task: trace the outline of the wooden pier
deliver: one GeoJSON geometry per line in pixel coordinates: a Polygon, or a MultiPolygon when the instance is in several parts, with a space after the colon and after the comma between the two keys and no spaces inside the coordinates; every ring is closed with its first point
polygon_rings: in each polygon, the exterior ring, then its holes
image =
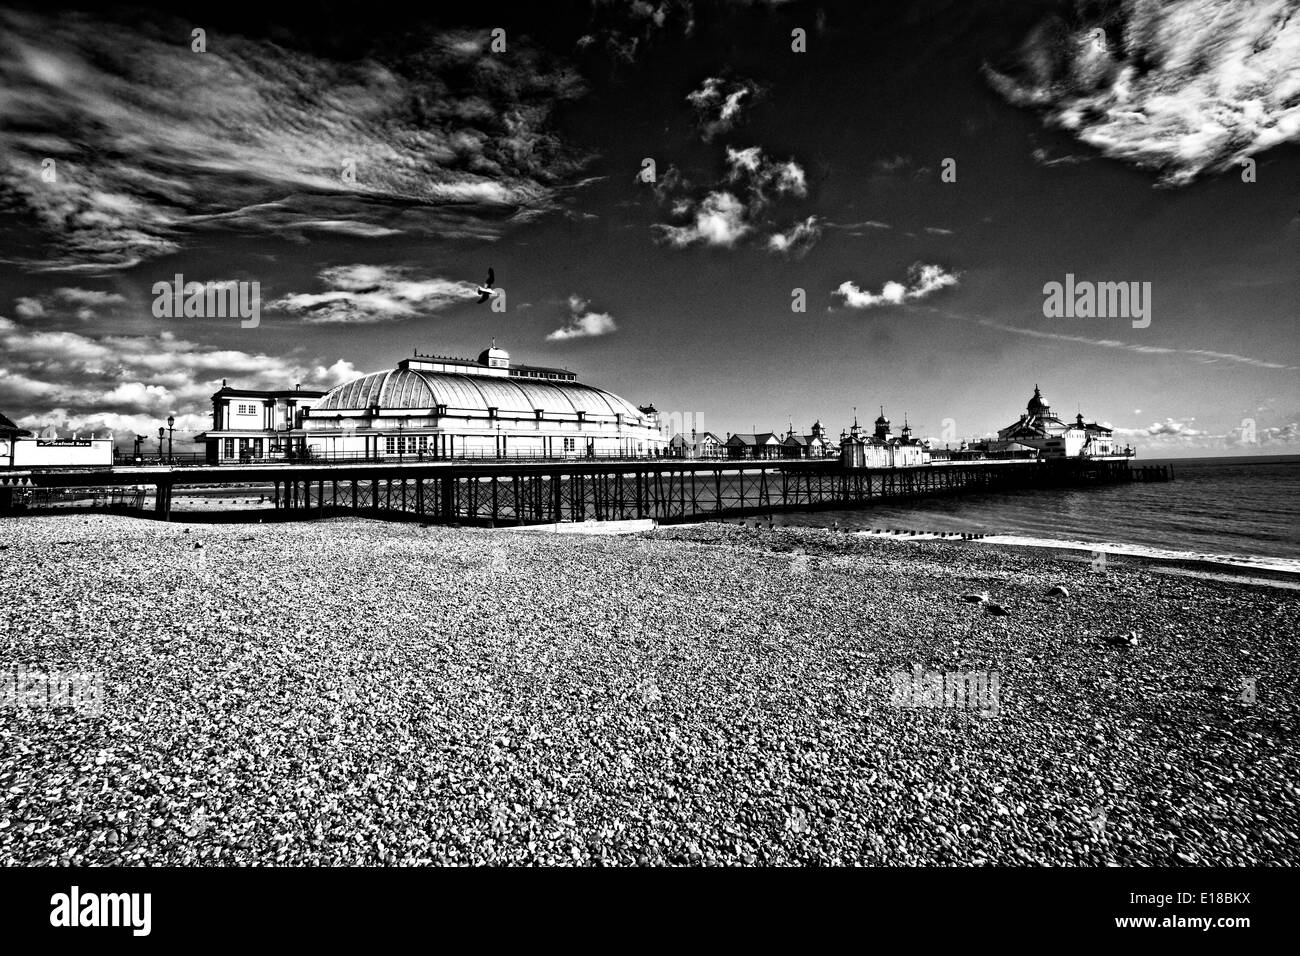
{"type": "Polygon", "coordinates": [[[665,523],[766,515],[784,511],[862,508],[877,500],[1169,480],[1173,470],[1165,466],[1132,467],[1129,458],[1109,459],[1017,461],[946,461],[918,467],[887,469],[849,469],[836,460],[664,460],[511,462],[501,461],[397,463],[272,464],[175,468],[118,468],[103,472],[32,472],[29,480],[34,488],[77,488],[104,494],[117,486],[154,486],[152,506],[145,509],[164,521],[171,517],[173,495],[178,488],[218,485],[252,485],[272,489],[273,514],[286,519],[305,519],[349,514],[405,518],[448,524],[540,524],[591,520],[652,519],[665,523]]]}

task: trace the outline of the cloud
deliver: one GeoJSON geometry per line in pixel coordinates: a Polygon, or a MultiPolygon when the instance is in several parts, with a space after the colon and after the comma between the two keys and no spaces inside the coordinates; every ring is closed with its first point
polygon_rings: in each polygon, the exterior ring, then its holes
{"type": "Polygon", "coordinates": [[[747,220],[747,208],[731,191],[710,192],[698,205],[685,207],[683,212],[692,216],[692,222],[680,226],[658,225],[666,241],[671,245],[680,248],[698,243],[727,248],[733,247],[737,241],[752,230],[747,220]]]}
{"type": "Polygon", "coordinates": [[[958,275],[948,272],[938,265],[929,265],[917,262],[909,268],[906,281],[900,282],[892,280],[886,282],[878,294],[862,290],[851,281],[844,281],[833,294],[843,297],[845,305],[851,308],[860,309],[891,305],[898,305],[926,297],[943,288],[958,284],[958,275]]]}
{"type": "Polygon", "coordinates": [[[121,304],[127,300],[119,294],[96,290],[90,290],[73,287],[61,287],[39,297],[25,297],[15,300],[14,311],[20,318],[31,319],[70,315],[84,321],[97,317],[101,308],[121,304]]]}
{"type": "Polygon", "coordinates": [[[822,229],[816,216],[810,216],[806,219],[796,223],[789,229],[784,232],[776,232],[768,236],[767,247],[770,252],[799,257],[805,255],[821,236],[822,229]]]}
{"type": "Polygon", "coordinates": [[[1088,161],[1087,157],[1071,154],[1053,157],[1047,149],[1041,148],[1035,148],[1031,154],[1035,162],[1045,167],[1051,168],[1060,165],[1078,165],[1088,161]]]}
{"type": "Polygon", "coordinates": [[[893,228],[890,224],[875,220],[865,220],[863,221],[842,223],[823,221],[824,228],[845,230],[850,236],[860,236],[865,235],[864,230],[887,230],[893,228]]]}
{"type": "Polygon", "coordinates": [[[1187,450],[1198,449],[1215,450],[1226,446],[1241,451],[1271,447],[1288,453],[1300,440],[1300,423],[1291,422],[1284,425],[1270,426],[1257,425],[1251,420],[1243,421],[1241,425],[1231,427],[1222,433],[1195,426],[1196,418],[1179,419],[1166,418],[1144,427],[1115,429],[1115,435],[1125,439],[1135,439],[1149,451],[1154,449],[1187,450]]]}
{"type": "Polygon", "coordinates": [[[555,209],[558,194],[588,160],[565,145],[550,127],[554,107],[585,92],[577,74],[533,49],[524,38],[513,39],[508,59],[482,53],[486,31],[450,30],[409,38],[406,49],[378,58],[332,61],[280,44],[226,33],[203,54],[190,52],[188,23],[129,25],[73,12],[49,16],[3,11],[0,22],[0,191],[9,206],[29,214],[52,241],[47,255],[19,260],[30,270],[101,273],[179,250],[196,229],[225,228],[301,236],[312,231],[365,237],[394,234],[495,237],[510,225],[555,209]],[[54,160],[54,181],[41,177],[44,159],[54,160]],[[354,161],[355,181],[344,180],[346,160],[354,161]]]}
{"type": "Polygon", "coordinates": [[[256,389],[284,389],[301,382],[305,387],[327,388],[360,375],[349,362],[306,364],[262,353],[210,347],[165,332],[152,335],[89,335],[75,332],[26,329],[0,316],[0,350],[6,357],[0,372],[0,407],[24,428],[35,429],[53,425],[61,431],[112,431],[127,446],[133,434],[152,435],[169,414],[177,417],[177,441],[187,441],[190,435],[211,426],[210,415],[188,410],[210,408],[210,398],[225,378],[237,386],[256,389]]]}
{"type": "Polygon", "coordinates": [[[569,317],[566,325],[549,333],[546,337],[548,341],[564,341],[578,338],[597,337],[618,331],[614,317],[607,313],[591,312],[588,307],[590,303],[574,293],[568,298],[569,317]]]}
{"type": "Polygon", "coordinates": [[[761,149],[757,146],[739,150],[726,147],[726,160],[728,171],[726,178],[728,182],[745,186],[749,191],[751,204],[762,205],[769,201],[769,189],[778,196],[790,195],[801,198],[807,195],[806,175],[802,167],[792,159],[784,162],[773,161],[765,157],[761,149]]]}
{"type": "Polygon", "coordinates": [[[1144,434],[1149,436],[1176,435],[1191,438],[1205,436],[1208,432],[1194,427],[1195,417],[1184,419],[1165,418],[1163,421],[1155,422],[1143,429],[1120,429],[1116,432],[1127,435],[1134,434],[1144,434]]]}
{"type": "Polygon", "coordinates": [[[686,98],[695,111],[703,139],[709,141],[720,133],[731,130],[737,123],[744,108],[755,101],[760,91],[759,85],[747,80],[728,81],[720,77],[708,77],[698,90],[691,92],[686,98]]]}
{"type": "Polygon", "coordinates": [[[268,304],[266,309],[302,316],[305,322],[313,324],[352,323],[368,324],[398,320],[474,301],[476,285],[471,282],[438,277],[417,278],[409,268],[358,264],[327,268],[319,274],[320,280],[330,288],[322,292],[288,294],[268,304]]]}
{"type": "Polygon", "coordinates": [[[1226,170],[1247,157],[1300,137],[1300,23],[1294,0],[1128,0],[1104,6],[1105,19],[1069,24],[1055,15],[1040,23],[1022,44],[1016,68],[1003,72],[984,66],[988,83],[1011,104],[1042,110],[1048,125],[1066,130],[1104,155],[1156,173],[1161,186],[1182,186],[1202,173],[1226,170]]]}
{"type": "Polygon", "coordinates": [[[897,172],[911,165],[912,161],[909,157],[901,155],[896,155],[891,157],[887,157],[875,160],[872,165],[875,170],[879,173],[888,174],[897,172]]]}
{"type": "Polygon", "coordinates": [[[616,0],[599,0],[591,4],[592,26],[574,43],[579,51],[601,51],[614,62],[629,64],[635,62],[639,53],[657,40],[660,34],[677,33],[688,37],[692,35],[695,26],[693,0],[661,0],[657,3],[638,0],[623,2],[616,0]]]}
{"type": "Polygon", "coordinates": [[[969,316],[928,306],[932,312],[958,321],[971,322],[985,327],[1031,337],[1133,352],[1138,354],[1181,356],[1189,357],[1202,364],[1225,362],[1266,369],[1296,371],[1299,367],[1237,354],[1204,349],[1188,349],[1130,343],[1112,339],[1098,339],[1012,326],[986,318],[969,316]]]}
{"type": "MultiPolygon", "coordinates": [[[[723,182],[698,201],[683,197],[673,200],[671,212],[675,217],[691,219],[686,224],[655,224],[664,241],[678,249],[699,243],[713,247],[731,248],[759,227],[773,225],[762,215],[778,198],[804,198],[808,192],[805,171],[795,160],[777,161],[769,159],[759,147],[736,149],[726,147],[726,171],[723,182]]],[[[769,235],[767,246],[771,251],[787,251],[782,244],[786,236],[798,241],[797,248],[806,248],[821,234],[812,217],[769,235]]]]}

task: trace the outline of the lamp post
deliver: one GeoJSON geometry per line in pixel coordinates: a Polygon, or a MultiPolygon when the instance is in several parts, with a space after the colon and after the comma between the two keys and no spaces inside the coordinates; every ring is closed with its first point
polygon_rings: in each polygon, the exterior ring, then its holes
{"type": "Polygon", "coordinates": [[[174,417],[170,415],[167,419],[168,437],[168,461],[172,464],[173,456],[174,417]]]}
{"type": "Polygon", "coordinates": [[[397,448],[399,455],[399,463],[404,457],[404,421],[399,421],[397,428],[398,432],[397,448]]]}
{"type": "Polygon", "coordinates": [[[163,426],[159,426],[158,433],[158,441],[159,447],[158,456],[161,462],[163,456],[163,441],[165,433],[165,429],[163,426]]]}
{"type": "Polygon", "coordinates": [[[141,453],[142,443],[146,440],[146,436],[140,435],[136,435],[134,438],[134,459],[138,462],[141,457],[141,453]]]}

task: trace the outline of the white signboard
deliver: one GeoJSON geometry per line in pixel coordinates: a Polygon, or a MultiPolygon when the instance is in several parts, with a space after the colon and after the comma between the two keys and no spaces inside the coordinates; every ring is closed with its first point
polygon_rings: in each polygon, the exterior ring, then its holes
{"type": "Polygon", "coordinates": [[[16,467],[111,466],[113,443],[112,439],[83,439],[79,440],[65,439],[15,439],[12,444],[12,465],[16,467]]]}

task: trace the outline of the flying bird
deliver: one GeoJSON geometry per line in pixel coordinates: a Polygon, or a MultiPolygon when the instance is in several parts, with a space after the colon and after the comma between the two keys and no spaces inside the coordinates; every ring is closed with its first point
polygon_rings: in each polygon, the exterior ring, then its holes
{"type": "Polygon", "coordinates": [[[493,268],[489,267],[486,283],[477,287],[478,299],[478,303],[482,303],[495,296],[496,292],[494,288],[494,273],[493,268]]]}

